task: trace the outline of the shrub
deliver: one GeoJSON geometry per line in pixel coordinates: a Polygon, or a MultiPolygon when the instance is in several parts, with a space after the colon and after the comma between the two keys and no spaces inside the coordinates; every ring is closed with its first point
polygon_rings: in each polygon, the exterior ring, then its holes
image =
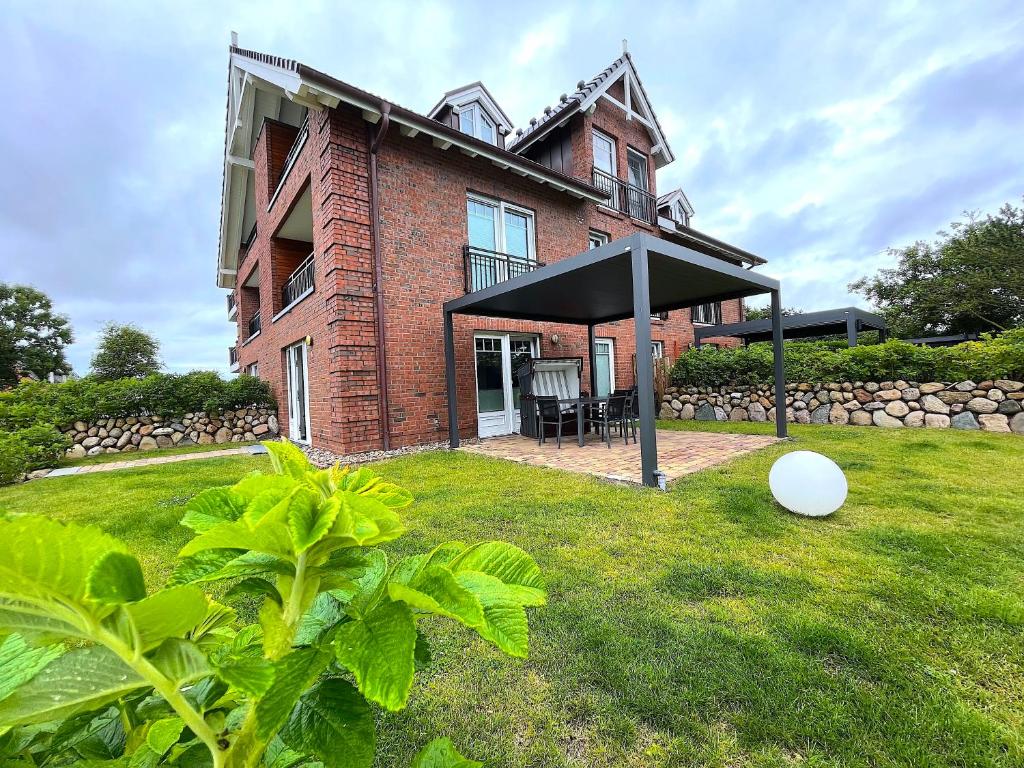
{"type": "MultiPolygon", "coordinates": [[[[847,348],[840,342],[785,342],[784,349],[787,381],[823,382],[828,381],[876,381],[902,379],[917,381],[958,381],[967,379],[1024,378],[1024,329],[1017,329],[995,337],[986,334],[981,341],[964,343],[951,347],[929,348],[895,340],[884,343],[847,348]]],[[[671,375],[676,385],[713,386],[736,384],[764,384],[774,380],[772,346],[766,342],[748,346],[722,349],[705,348],[686,351],[676,361],[671,375]]]]}
{"type": "Polygon", "coordinates": [[[45,424],[33,424],[22,429],[0,432],[0,485],[6,485],[17,481],[22,475],[33,470],[53,465],[60,459],[68,445],[68,439],[52,426],[45,424]]]}
{"type": "MultiPolygon", "coordinates": [[[[380,545],[397,539],[405,530],[396,511],[412,502],[411,494],[365,469],[313,469],[299,449],[289,443],[266,443],[275,474],[253,473],[231,487],[204,490],[187,504],[182,523],[197,534],[182,550],[167,587],[147,591],[140,564],[122,543],[97,529],[29,516],[0,520],[0,581],[5,586],[0,628],[3,674],[0,680],[0,764],[160,766],[164,765],[221,767],[321,765],[372,768],[377,724],[395,721],[379,713],[401,711],[408,703],[416,669],[430,663],[430,653],[418,622],[433,615],[456,620],[510,656],[527,656],[527,608],[543,605],[547,596],[538,566],[527,553],[505,542],[445,543],[424,554],[404,557],[392,564],[380,545]],[[257,623],[246,623],[204,591],[217,582],[233,584],[224,597],[245,597],[259,604],[257,623]]],[[[463,758],[446,738],[429,743],[414,763],[422,768],[472,768],[482,764],[463,758]]]]}

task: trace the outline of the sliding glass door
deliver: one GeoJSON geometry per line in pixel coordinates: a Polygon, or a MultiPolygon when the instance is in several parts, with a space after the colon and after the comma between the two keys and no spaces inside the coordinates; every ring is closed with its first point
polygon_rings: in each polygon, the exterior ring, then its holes
{"type": "Polygon", "coordinates": [[[478,433],[481,438],[518,432],[520,425],[520,394],[516,371],[524,361],[538,355],[538,345],[536,336],[519,334],[481,333],[474,337],[478,417],[478,433]]]}

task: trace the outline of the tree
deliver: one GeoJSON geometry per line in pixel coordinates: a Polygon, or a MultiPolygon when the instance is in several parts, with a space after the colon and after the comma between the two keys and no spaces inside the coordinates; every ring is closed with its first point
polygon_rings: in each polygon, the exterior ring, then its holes
{"type": "Polygon", "coordinates": [[[43,380],[51,373],[70,373],[70,367],[64,355],[64,348],[73,342],[73,334],[68,320],[64,315],[54,314],[50,298],[33,287],[0,283],[0,387],[16,384],[19,377],[29,373],[43,380]]]}
{"type": "Polygon", "coordinates": [[[994,216],[981,217],[976,213],[964,213],[965,220],[951,222],[950,231],[941,231],[933,243],[921,241],[900,249],[890,249],[888,253],[897,259],[896,268],[880,270],[874,277],[865,277],[850,284],[849,289],[863,295],[879,308],[895,335],[909,337],[970,332],[1000,331],[1024,324],[1024,207],[1018,209],[1008,203],[994,216]]]}
{"type": "MultiPolygon", "coordinates": [[[[744,316],[746,321],[771,319],[772,315],[770,306],[752,308],[744,306],[744,316]]],[[[785,317],[803,314],[801,309],[783,307],[780,314],[785,317]]]]}
{"type": "Polygon", "coordinates": [[[116,324],[111,322],[104,327],[97,351],[91,362],[93,375],[97,378],[105,380],[128,378],[141,378],[152,373],[158,372],[161,366],[159,358],[159,343],[150,335],[133,324],[116,324]]]}

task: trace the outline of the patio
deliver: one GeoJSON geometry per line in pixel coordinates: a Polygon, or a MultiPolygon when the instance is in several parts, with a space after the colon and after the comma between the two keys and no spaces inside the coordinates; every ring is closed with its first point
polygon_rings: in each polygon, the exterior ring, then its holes
{"type": "MultiPolygon", "coordinates": [[[[536,440],[516,434],[484,439],[460,446],[459,450],[536,466],[541,466],[592,475],[616,482],[642,484],[639,442],[626,444],[613,436],[610,450],[595,434],[587,434],[584,447],[578,446],[574,433],[562,441],[562,448],[558,449],[553,438],[539,446],[536,440]]],[[[773,436],[656,430],[659,466],[668,483],[688,474],[715,466],[773,444],[780,439],[773,436]]]]}

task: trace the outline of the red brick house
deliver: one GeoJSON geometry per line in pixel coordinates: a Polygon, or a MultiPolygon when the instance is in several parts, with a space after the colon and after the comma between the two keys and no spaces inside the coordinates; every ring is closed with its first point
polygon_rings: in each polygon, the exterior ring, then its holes
{"type": "MultiPolygon", "coordinates": [[[[233,47],[230,51],[224,178],[217,284],[228,289],[229,318],[237,321],[238,342],[230,351],[232,369],[269,380],[279,400],[283,434],[313,445],[344,453],[444,440],[448,435],[442,319],[443,302],[640,230],[733,263],[754,266],[764,261],[690,228],[693,209],[682,189],[658,196],[655,171],[674,159],[628,52],[519,131],[481,82],[450,91],[426,114],[415,112],[293,61],[233,47]]],[[[496,435],[518,429],[514,369],[521,356],[586,356],[587,335],[577,326],[459,316],[455,328],[461,437],[496,435]]],[[[651,317],[652,355],[671,359],[692,344],[694,324],[742,321],[742,302],[735,300],[651,317]]],[[[633,320],[599,326],[596,371],[599,391],[633,385],[633,320]]]]}

